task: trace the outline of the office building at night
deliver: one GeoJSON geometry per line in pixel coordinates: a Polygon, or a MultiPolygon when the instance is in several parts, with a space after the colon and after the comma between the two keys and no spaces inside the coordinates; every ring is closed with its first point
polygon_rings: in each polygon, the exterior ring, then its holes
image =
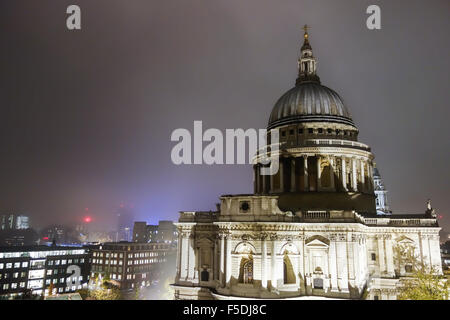
{"type": "Polygon", "coordinates": [[[0,215],[0,230],[21,230],[30,228],[30,219],[28,216],[21,214],[9,213],[11,214],[4,214],[0,215]]]}
{"type": "Polygon", "coordinates": [[[73,292],[87,286],[89,278],[90,264],[89,249],[78,247],[42,246],[37,245],[35,246],[5,247],[0,247],[0,298],[7,299],[22,295],[26,292],[36,295],[47,295],[51,284],[53,287],[53,294],[73,292]]]}
{"type": "Polygon", "coordinates": [[[135,222],[133,229],[133,242],[144,243],[150,242],[165,243],[169,244],[176,245],[178,238],[177,228],[172,221],[161,220],[158,225],[149,225],[145,222],[135,222]]]}
{"type": "Polygon", "coordinates": [[[112,280],[118,283],[121,290],[132,289],[138,287],[147,287],[151,285],[153,280],[159,280],[160,266],[165,263],[169,254],[173,253],[174,249],[169,244],[161,243],[143,243],[121,242],[114,243],[106,243],[98,246],[92,247],[92,262],[91,275],[92,279],[99,277],[104,278],[107,276],[112,280]]]}

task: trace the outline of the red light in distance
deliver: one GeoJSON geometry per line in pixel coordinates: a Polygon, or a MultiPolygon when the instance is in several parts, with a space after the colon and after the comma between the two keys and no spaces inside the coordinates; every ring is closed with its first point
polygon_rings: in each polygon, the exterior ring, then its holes
{"type": "Polygon", "coordinates": [[[92,219],[90,216],[86,216],[83,220],[85,221],[83,222],[89,223],[93,220],[92,219]]]}

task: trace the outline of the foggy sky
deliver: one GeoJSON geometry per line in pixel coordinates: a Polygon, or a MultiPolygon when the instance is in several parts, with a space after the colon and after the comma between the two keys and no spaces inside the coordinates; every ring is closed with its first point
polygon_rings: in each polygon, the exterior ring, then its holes
{"type": "Polygon", "coordinates": [[[171,132],[178,127],[193,130],[193,120],[202,120],[204,128],[265,128],[274,102],[295,83],[303,24],[310,24],[310,42],[318,62],[318,72],[323,84],[337,91],[344,99],[360,131],[359,140],[371,146],[379,170],[389,191],[388,198],[394,213],[424,213],[427,197],[443,217],[439,224],[450,230],[450,192],[449,94],[450,4],[449,0],[417,1],[313,0],[307,1],[243,0],[166,0],[26,1],[4,0],[0,2],[0,148],[0,209],[27,212],[37,227],[52,223],[72,223],[80,220],[87,206],[98,227],[113,225],[114,212],[121,201],[133,204],[140,220],[156,223],[160,219],[177,219],[179,210],[213,210],[220,194],[252,193],[252,171],[249,165],[176,166],[171,163],[170,152],[175,143],[170,141],[171,132]],[[66,9],[69,4],[78,4],[82,11],[82,31],[66,30],[66,9]],[[371,4],[379,4],[382,11],[382,30],[371,31],[366,28],[366,7],[371,4]]]}

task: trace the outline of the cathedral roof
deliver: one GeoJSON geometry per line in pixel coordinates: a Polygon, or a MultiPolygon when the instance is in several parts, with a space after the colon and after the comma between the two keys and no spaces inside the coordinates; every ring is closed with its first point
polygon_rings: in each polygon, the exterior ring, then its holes
{"type": "Polygon", "coordinates": [[[298,62],[299,74],[295,86],[280,97],[273,108],[269,120],[268,128],[270,129],[289,124],[301,122],[337,122],[355,126],[349,112],[340,96],[333,90],[320,84],[320,79],[316,73],[316,59],[313,55],[311,46],[308,39],[307,25],[305,28],[304,41],[298,62]]]}
{"type": "Polygon", "coordinates": [[[345,123],[354,126],[351,116],[341,97],[333,90],[316,82],[301,82],[281,96],[273,108],[269,120],[269,128],[277,127],[282,125],[297,122],[325,121],[345,123]]]}

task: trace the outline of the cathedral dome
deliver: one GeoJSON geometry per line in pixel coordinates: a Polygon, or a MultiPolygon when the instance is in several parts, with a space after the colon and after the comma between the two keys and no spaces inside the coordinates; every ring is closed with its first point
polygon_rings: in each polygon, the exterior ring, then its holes
{"type": "Polygon", "coordinates": [[[272,110],[269,121],[268,129],[288,124],[300,122],[322,121],[327,122],[338,122],[354,126],[351,116],[342,99],[336,92],[329,88],[320,84],[318,81],[300,81],[296,86],[288,91],[279,98],[272,110]]]}
{"type": "Polygon", "coordinates": [[[298,61],[298,76],[295,87],[291,89],[281,96],[276,103],[271,113],[269,120],[268,129],[301,122],[335,122],[350,125],[355,127],[350,114],[342,99],[336,92],[320,83],[320,79],[316,72],[317,66],[317,61],[312,52],[312,48],[309,42],[307,30],[305,25],[304,41],[298,61]]]}

